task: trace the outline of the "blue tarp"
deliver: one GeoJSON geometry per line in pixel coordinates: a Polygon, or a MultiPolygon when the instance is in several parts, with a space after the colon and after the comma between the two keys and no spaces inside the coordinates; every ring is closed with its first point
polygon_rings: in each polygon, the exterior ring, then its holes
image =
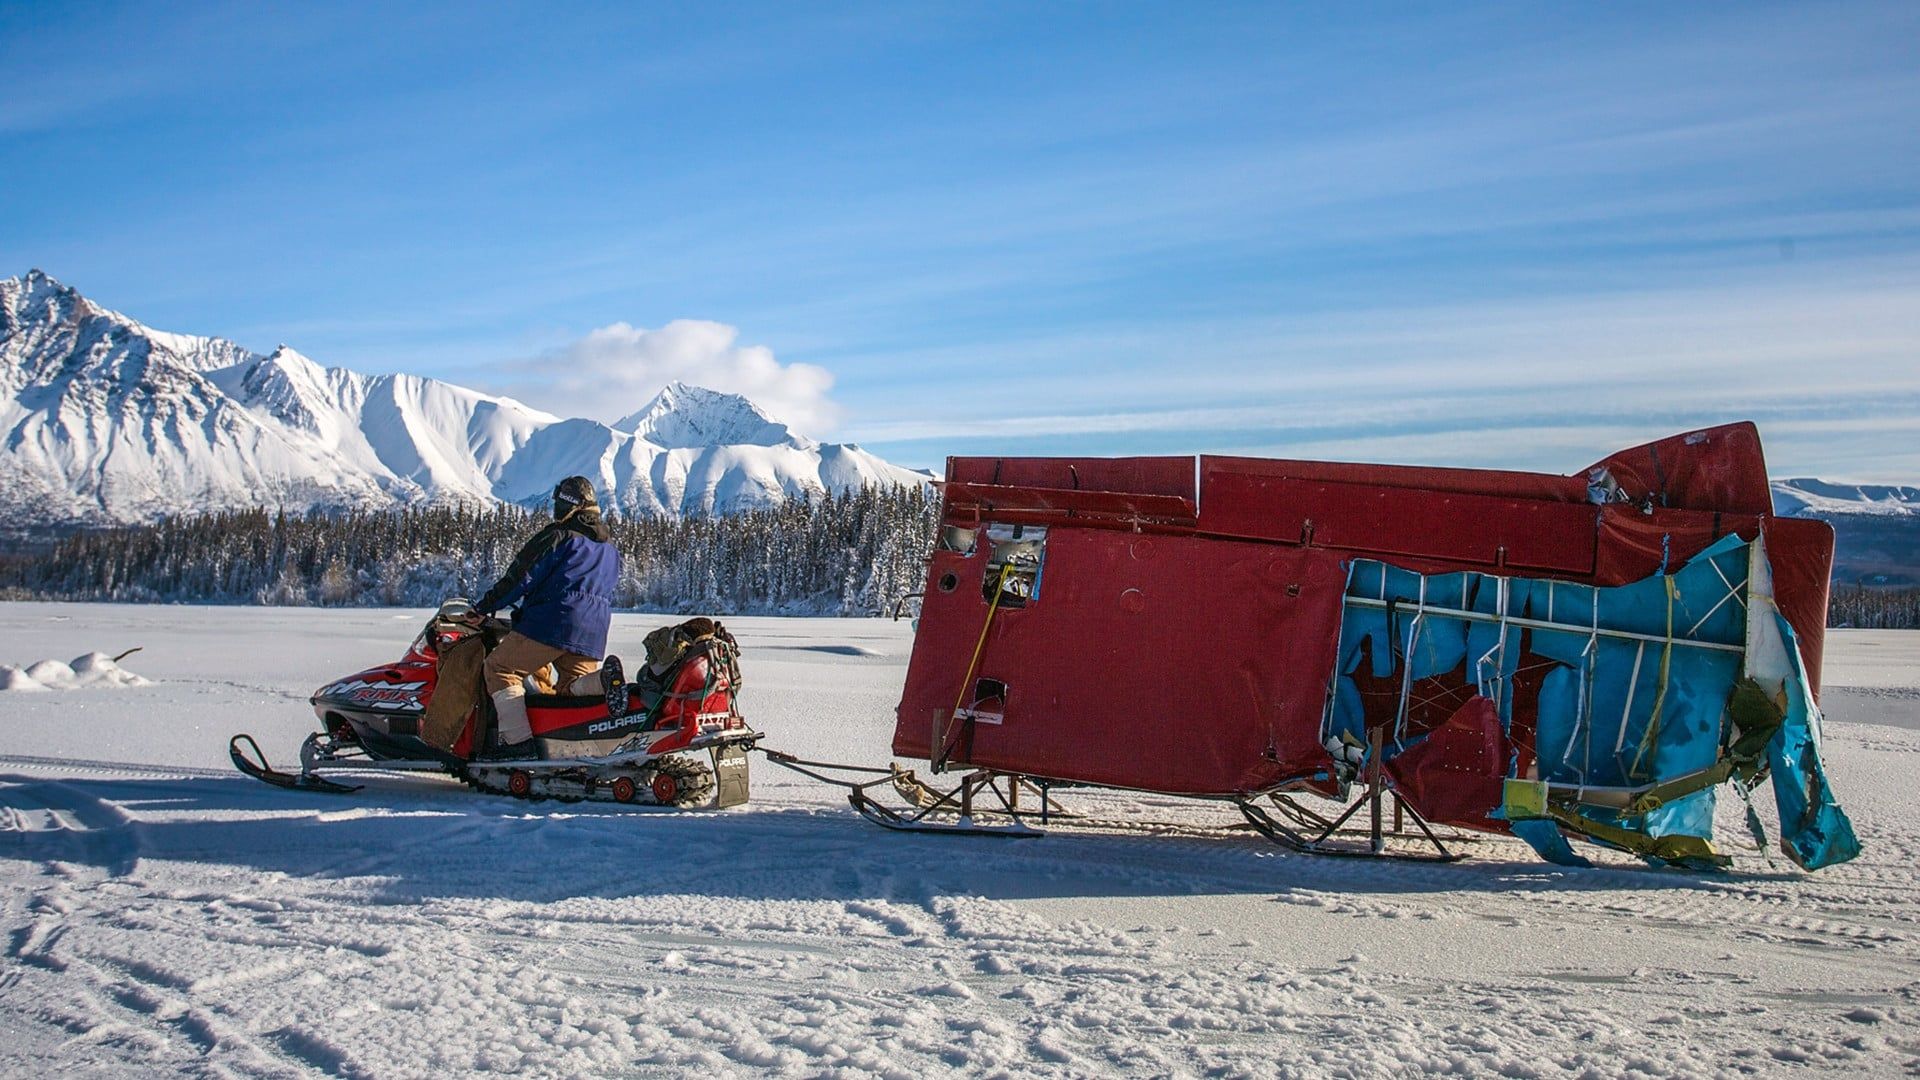
{"type": "MultiPolygon", "coordinates": [[[[1716,764],[1728,738],[1727,698],[1745,671],[1751,545],[1730,535],[1671,572],[1613,588],[1465,572],[1425,576],[1370,559],[1351,564],[1337,678],[1323,735],[1367,743],[1355,672],[1370,656],[1373,678],[1401,674],[1403,685],[1460,670],[1477,690],[1494,701],[1503,725],[1511,733],[1516,670],[1524,654],[1551,667],[1539,685],[1535,747],[1539,782],[1591,788],[1640,788],[1687,776],[1716,764]],[[1554,623],[1553,629],[1513,624],[1515,618],[1554,623]],[[1645,635],[1647,640],[1607,636],[1597,630],[1645,635]],[[1480,619],[1436,609],[1476,613],[1480,619]]],[[[1792,633],[1763,596],[1764,618],[1779,621],[1793,665],[1785,679],[1786,721],[1768,749],[1786,851],[1809,869],[1849,858],[1859,850],[1845,815],[1834,802],[1818,757],[1818,723],[1792,633]]],[[[1581,812],[1597,821],[1657,836],[1711,837],[1716,790],[1708,787],[1638,817],[1586,805],[1581,812]]],[[[1389,729],[1388,760],[1420,738],[1401,721],[1389,729]]],[[[1572,853],[1535,829],[1520,835],[1557,862],[1572,853]]]]}

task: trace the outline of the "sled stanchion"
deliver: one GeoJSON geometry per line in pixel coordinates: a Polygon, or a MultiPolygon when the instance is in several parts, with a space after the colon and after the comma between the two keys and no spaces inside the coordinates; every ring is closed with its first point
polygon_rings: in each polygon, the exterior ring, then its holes
{"type": "Polygon", "coordinates": [[[1451,853],[1433,831],[1423,816],[1411,808],[1406,806],[1405,801],[1396,794],[1395,800],[1396,806],[1396,820],[1399,815],[1399,808],[1404,807],[1431,844],[1438,850],[1443,860],[1450,861],[1461,857],[1451,853]]]}
{"type": "MultiPolygon", "coordinates": [[[[1331,821],[1293,802],[1285,792],[1269,792],[1267,798],[1280,817],[1256,802],[1257,796],[1234,800],[1249,825],[1268,839],[1301,854],[1400,859],[1414,861],[1453,862],[1466,856],[1449,849],[1415,808],[1389,787],[1377,793],[1369,789],[1331,821]],[[1411,818],[1419,831],[1344,828],[1362,808],[1368,808],[1371,816],[1379,815],[1387,798],[1393,801],[1396,819],[1411,818]],[[1398,851],[1388,848],[1387,840],[1424,841],[1433,851],[1398,851]],[[1282,816],[1305,828],[1306,832],[1281,820],[1282,816]],[[1355,839],[1364,839],[1365,847],[1351,846],[1355,839]]],[[[1449,837],[1457,843],[1472,837],[1449,837]]]]}
{"type": "Polygon", "coordinates": [[[1370,835],[1370,846],[1375,855],[1385,852],[1385,846],[1382,827],[1382,811],[1385,788],[1382,773],[1382,761],[1384,754],[1384,728],[1376,728],[1372,735],[1367,799],[1370,807],[1371,826],[1370,835]]]}

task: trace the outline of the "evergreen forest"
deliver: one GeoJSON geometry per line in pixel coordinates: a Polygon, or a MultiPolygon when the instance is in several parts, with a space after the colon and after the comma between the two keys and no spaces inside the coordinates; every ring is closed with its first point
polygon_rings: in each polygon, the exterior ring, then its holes
{"type": "MultiPolygon", "coordinates": [[[[0,561],[0,598],[323,606],[431,606],[450,596],[477,596],[491,584],[546,518],[514,505],[424,507],[397,511],[292,513],[257,510],[168,517],[154,524],[81,532],[40,550],[0,561]]],[[[724,614],[888,615],[923,584],[925,559],[933,547],[940,501],[933,488],[874,487],[730,515],[680,518],[615,518],[610,521],[624,564],[616,602],[625,609],[724,614]]],[[[1835,627],[1920,628],[1920,589],[1835,585],[1828,620],[1835,627]]]]}
{"type": "MultiPolygon", "coordinates": [[[[433,606],[449,596],[477,597],[500,576],[522,544],[548,519],[518,506],[430,506],[397,511],[289,513],[261,510],[169,517],[152,524],[83,532],[0,568],[0,594],[11,598],[323,606],[433,606]]],[[[609,518],[623,564],[616,602],[621,608],[724,614],[890,615],[902,595],[920,590],[940,505],[931,488],[871,487],[731,515],[671,518],[609,518]]]]}

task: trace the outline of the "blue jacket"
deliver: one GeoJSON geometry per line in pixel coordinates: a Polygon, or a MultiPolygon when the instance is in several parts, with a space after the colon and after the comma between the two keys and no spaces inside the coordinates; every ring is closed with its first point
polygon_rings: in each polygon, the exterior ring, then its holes
{"type": "Polygon", "coordinates": [[[519,602],[513,629],[536,642],[568,652],[598,658],[605,655],[614,594],[620,574],[620,557],[597,510],[588,506],[542,529],[520,550],[504,575],[473,607],[485,615],[519,602]]]}

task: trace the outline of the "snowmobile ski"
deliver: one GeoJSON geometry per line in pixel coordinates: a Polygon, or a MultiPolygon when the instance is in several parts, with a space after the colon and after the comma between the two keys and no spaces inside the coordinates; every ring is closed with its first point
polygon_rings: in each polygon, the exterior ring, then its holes
{"type": "Polygon", "coordinates": [[[309,772],[290,774],[274,769],[269,763],[253,738],[245,733],[231,737],[229,749],[231,760],[241,772],[257,780],[287,789],[339,794],[348,794],[361,790],[361,786],[341,784],[309,772]],[[243,742],[248,749],[242,750],[243,742]]]}

